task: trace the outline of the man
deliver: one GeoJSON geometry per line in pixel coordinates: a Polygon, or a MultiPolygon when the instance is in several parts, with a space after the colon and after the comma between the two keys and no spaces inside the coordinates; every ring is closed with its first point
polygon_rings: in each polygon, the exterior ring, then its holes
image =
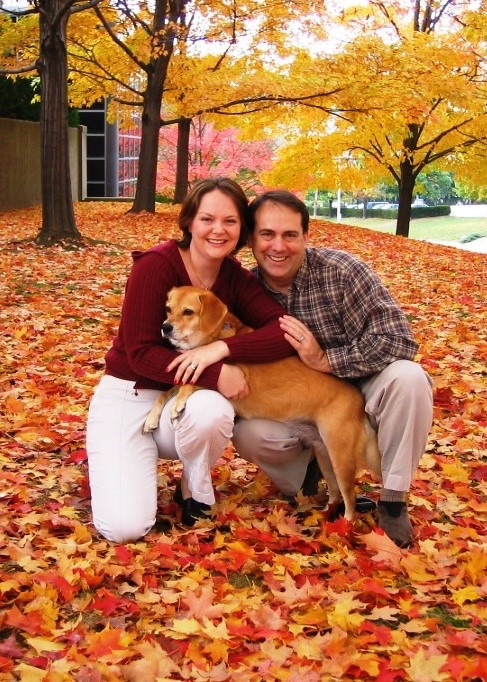
{"type": "MultiPolygon", "coordinates": [[[[273,296],[290,313],[280,321],[287,339],[307,366],[325,373],[331,373],[355,383],[364,395],[367,415],[377,432],[382,461],[383,484],[378,505],[378,524],[399,547],[409,546],[414,538],[406,503],[407,493],[425,447],[432,420],[432,386],[430,378],[414,360],[417,348],[404,314],[374,271],[362,261],[347,252],[308,246],[309,213],[304,203],[290,192],[278,190],[265,193],[250,204],[250,245],[257,263],[256,273],[273,296]]],[[[312,454],[293,432],[293,425],[264,420],[237,420],[233,440],[240,456],[259,465],[285,494],[294,494],[301,488],[305,494],[316,493],[316,463],[312,454]]]]}

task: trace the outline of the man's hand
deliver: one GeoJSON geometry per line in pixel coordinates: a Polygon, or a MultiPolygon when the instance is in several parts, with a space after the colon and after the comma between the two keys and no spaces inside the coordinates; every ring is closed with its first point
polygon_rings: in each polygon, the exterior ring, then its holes
{"type": "Polygon", "coordinates": [[[280,325],[285,334],[286,339],[297,352],[302,362],[309,368],[325,373],[332,373],[332,371],[325,352],[320,346],[314,336],[302,322],[292,316],[286,315],[279,319],[280,325]]]}

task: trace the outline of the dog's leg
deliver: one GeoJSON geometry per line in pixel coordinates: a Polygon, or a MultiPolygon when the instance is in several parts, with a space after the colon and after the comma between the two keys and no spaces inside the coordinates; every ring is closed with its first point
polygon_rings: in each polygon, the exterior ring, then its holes
{"type": "MultiPolygon", "coordinates": [[[[352,418],[350,414],[335,414],[333,409],[326,414],[322,412],[317,421],[318,428],[327,450],[337,485],[345,506],[345,519],[353,520],[355,513],[355,478],[357,467],[357,455],[363,453],[365,434],[362,418],[358,420],[352,418]]],[[[331,493],[335,499],[337,495],[336,490],[331,493]]]]}
{"type": "Polygon", "coordinates": [[[342,499],[340,489],[331,462],[329,455],[323,441],[319,440],[320,441],[313,441],[313,449],[326,485],[328,493],[328,505],[334,505],[339,503],[342,499]]]}
{"type": "Polygon", "coordinates": [[[316,425],[309,422],[296,421],[293,425],[293,432],[297,435],[304,446],[313,450],[325,482],[327,487],[329,505],[338,504],[342,499],[340,491],[330,459],[329,455],[316,425]]]}
{"type": "Polygon", "coordinates": [[[156,399],[145,421],[142,429],[143,433],[148,433],[158,428],[160,416],[165,405],[178,389],[178,387],[175,387],[167,391],[161,393],[156,399]]]}
{"type": "Polygon", "coordinates": [[[184,412],[188,398],[196,391],[200,388],[190,384],[186,384],[178,388],[176,399],[173,404],[171,410],[171,420],[176,421],[181,415],[184,412]]]}

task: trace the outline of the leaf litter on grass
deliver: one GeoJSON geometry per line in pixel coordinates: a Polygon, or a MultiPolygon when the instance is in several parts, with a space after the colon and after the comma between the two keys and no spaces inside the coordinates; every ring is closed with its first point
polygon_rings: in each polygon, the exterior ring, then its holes
{"type": "MultiPolygon", "coordinates": [[[[103,370],[104,355],[117,329],[125,281],[131,265],[130,252],[176,235],[177,207],[158,207],[157,214],[130,215],[122,203],[92,202],[74,206],[81,233],[99,242],[83,250],[38,249],[30,242],[11,241],[36,236],[41,212],[36,208],[0,214],[3,274],[0,286],[1,311],[0,592],[0,680],[59,682],[198,680],[316,682],[326,680],[430,681],[487,679],[486,439],[486,256],[323,221],[311,222],[311,243],[351,251],[374,267],[403,307],[420,343],[418,359],[431,376],[435,387],[434,425],[410,495],[410,509],[418,539],[411,551],[400,550],[376,528],[373,514],[361,515],[352,527],[342,519],[330,523],[321,511],[325,494],[290,507],[263,475],[228,448],[213,473],[217,497],[214,522],[204,521],[190,530],[180,525],[172,494],[179,464],[159,463],[159,517],[157,526],[141,541],[119,547],[100,538],[91,526],[84,436],[86,411],[93,390],[103,370]]],[[[378,486],[365,473],[356,489],[376,496],[378,486]]],[[[240,257],[249,265],[252,256],[247,250],[240,257]]]]}

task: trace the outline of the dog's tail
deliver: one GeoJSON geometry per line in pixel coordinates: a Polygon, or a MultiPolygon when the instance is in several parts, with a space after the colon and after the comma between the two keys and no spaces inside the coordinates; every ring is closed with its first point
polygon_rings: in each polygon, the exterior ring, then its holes
{"type": "Polygon", "coordinates": [[[367,466],[370,471],[378,480],[382,480],[381,461],[381,456],[378,445],[377,434],[371,425],[366,414],[364,417],[364,426],[366,435],[365,456],[367,466]]]}

